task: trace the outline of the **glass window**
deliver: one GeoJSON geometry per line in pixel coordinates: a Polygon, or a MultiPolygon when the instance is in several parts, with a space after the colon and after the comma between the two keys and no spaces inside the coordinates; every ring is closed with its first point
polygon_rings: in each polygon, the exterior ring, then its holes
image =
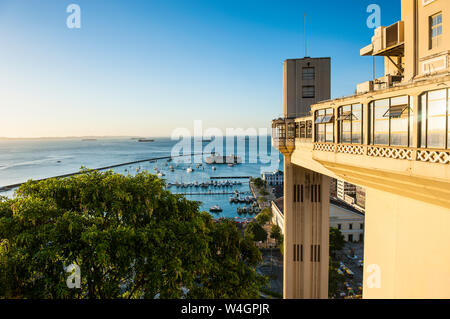
{"type": "Polygon", "coordinates": [[[415,110],[414,99],[415,98],[411,97],[408,99],[410,100],[409,107],[409,144],[408,144],[410,147],[413,146],[413,136],[414,128],[413,130],[414,122],[414,114],[415,110]]]}
{"type": "Polygon", "coordinates": [[[441,41],[443,30],[443,26],[442,13],[440,13],[430,17],[430,49],[433,49],[439,46],[441,41]]]}
{"type": "Polygon", "coordinates": [[[410,102],[413,99],[408,96],[401,96],[382,100],[380,100],[370,103],[371,126],[372,125],[370,136],[371,138],[371,144],[380,145],[384,145],[401,146],[406,147],[412,145],[412,135],[413,115],[413,109],[410,102]]]}
{"type": "Polygon", "coordinates": [[[303,98],[314,98],[315,96],[315,87],[313,86],[303,86],[303,98]]]}
{"type": "Polygon", "coordinates": [[[300,122],[299,125],[299,131],[300,129],[299,136],[301,138],[306,138],[306,122],[300,122]]]}
{"type": "Polygon", "coordinates": [[[379,100],[374,103],[374,124],[373,122],[374,130],[374,144],[381,145],[389,145],[389,119],[384,116],[389,109],[389,98],[384,100],[379,100]]]}
{"type": "Polygon", "coordinates": [[[427,94],[424,94],[420,99],[421,103],[420,104],[420,112],[419,116],[420,126],[419,124],[420,130],[420,147],[422,148],[426,148],[426,141],[427,129],[426,112],[427,98],[427,94]]]}
{"type": "Polygon", "coordinates": [[[286,128],[285,124],[277,124],[275,134],[276,138],[278,138],[282,139],[286,137],[286,128]]]}
{"type": "Polygon", "coordinates": [[[334,143],[334,110],[331,108],[327,109],[321,110],[316,111],[315,124],[317,137],[316,138],[316,142],[329,142],[334,143]]]}
{"type": "Polygon", "coordinates": [[[355,105],[351,105],[340,107],[338,112],[339,114],[338,120],[339,124],[339,140],[341,143],[345,143],[362,144],[362,104],[357,104],[355,105]]]}
{"type": "Polygon", "coordinates": [[[450,123],[448,111],[448,89],[444,89],[442,90],[430,91],[421,96],[421,141],[420,145],[424,148],[436,148],[443,149],[448,148],[449,140],[448,124],[450,123]]]}
{"type": "Polygon", "coordinates": [[[306,122],[307,132],[307,136],[305,137],[310,138],[312,138],[312,131],[313,133],[312,128],[313,126],[312,121],[308,121],[306,122]]]}
{"type": "Polygon", "coordinates": [[[315,68],[313,67],[305,67],[303,68],[302,79],[305,80],[315,80],[315,68]]]}
{"type": "Polygon", "coordinates": [[[448,129],[447,138],[447,148],[449,148],[450,144],[450,90],[449,88],[447,95],[447,131],[448,129]]]}
{"type": "Polygon", "coordinates": [[[290,123],[287,125],[288,129],[288,136],[286,137],[291,138],[295,138],[295,135],[296,127],[295,123],[290,123]]]}

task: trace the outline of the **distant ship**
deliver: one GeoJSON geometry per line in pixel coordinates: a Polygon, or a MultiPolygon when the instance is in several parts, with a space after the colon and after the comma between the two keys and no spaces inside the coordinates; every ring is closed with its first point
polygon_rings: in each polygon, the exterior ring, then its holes
{"type": "Polygon", "coordinates": [[[242,161],[241,157],[233,155],[225,156],[216,155],[212,155],[208,157],[205,160],[207,164],[238,164],[242,163],[242,161]]]}
{"type": "Polygon", "coordinates": [[[138,142],[154,142],[154,140],[152,139],[138,139],[138,142]]]}

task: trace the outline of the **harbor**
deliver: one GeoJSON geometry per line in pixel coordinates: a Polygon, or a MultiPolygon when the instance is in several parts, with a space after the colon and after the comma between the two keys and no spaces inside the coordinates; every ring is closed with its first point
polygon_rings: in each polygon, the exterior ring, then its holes
{"type": "MultiPolygon", "coordinates": [[[[165,181],[167,189],[172,192],[184,196],[190,200],[200,202],[200,210],[210,212],[215,218],[232,218],[239,222],[245,222],[252,219],[258,211],[255,207],[256,202],[249,186],[250,178],[259,177],[264,166],[262,163],[249,163],[248,158],[251,154],[240,153],[233,157],[229,157],[240,163],[214,163],[208,164],[205,160],[211,153],[196,153],[188,155],[176,154],[171,157],[171,151],[176,142],[165,138],[160,138],[151,143],[139,143],[131,139],[98,139],[93,141],[69,140],[41,141],[32,144],[26,141],[14,142],[17,154],[24,157],[34,156],[33,160],[25,162],[11,161],[4,160],[4,166],[0,168],[2,174],[0,180],[0,195],[11,197],[19,186],[29,178],[38,181],[54,177],[63,178],[80,174],[80,166],[93,171],[112,170],[116,173],[133,176],[142,172],[148,172],[155,175],[165,181]],[[64,151],[55,151],[62,148],[64,144],[64,151]]],[[[2,146],[0,142],[0,151],[2,146]]]]}

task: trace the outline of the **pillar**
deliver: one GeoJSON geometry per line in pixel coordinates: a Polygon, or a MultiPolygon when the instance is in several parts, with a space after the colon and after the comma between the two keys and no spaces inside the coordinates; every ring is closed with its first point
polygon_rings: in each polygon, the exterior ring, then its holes
{"type": "Polygon", "coordinates": [[[328,298],[329,237],[329,177],[292,164],[289,157],[285,155],[284,168],[285,173],[284,194],[284,223],[285,227],[284,242],[284,299],[309,299],[328,298]]]}

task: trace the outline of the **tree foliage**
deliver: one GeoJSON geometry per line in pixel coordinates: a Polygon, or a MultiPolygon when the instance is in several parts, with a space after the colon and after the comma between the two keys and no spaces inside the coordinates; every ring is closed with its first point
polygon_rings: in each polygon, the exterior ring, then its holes
{"type": "Polygon", "coordinates": [[[263,188],[265,185],[265,181],[264,181],[260,178],[259,177],[254,179],[253,180],[253,184],[258,188],[263,188]]]}
{"type": "Polygon", "coordinates": [[[267,239],[268,234],[267,233],[261,225],[255,222],[250,222],[247,226],[245,230],[245,237],[252,239],[254,241],[266,241],[267,239]]]}
{"type": "Polygon", "coordinates": [[[63,179],[50,179],[38,182],[30,181],[20,187],[15,199],[0,199],[0,295],[9,298],[177,298],[185,297],[200,298],[256,298],[264,278],[256,274],[255,267],[261,260],[261,254],[250,240],[240,237],[235,225],[229,221],[214,221],[208,213],[199,211],[199,203],[187,200],[182,196],[173,194],[166,189],[164,182],[153,175],[143,172],[133,177],[107,172],[90,171],[84,174],[63,179]],[[71,264],[79,265],[81,272],[81,289],[69,289],[65,283],[69,274],[63,270],[71,264]]]}
{"type": "Polygon", "coordinates": [[[262,226],[269,222],[272,218],[273,217],[273,213],[271,209],[269,208],[264,208],[256,217],[256,222],[262,226]]]}
{"type": "Polygon", "coordinates": [[[330,256],[329,261],[329,290],[328,288],[329,296],[330,298],[335,296],[339,291],[339,288],[341,284],[345,281],[345,276],[341,274],[338,273],[339,266],[339,262],[335,261],[330,256]]]}
{"type": "Polygon", "coordinates": [[[332,227],[330,229],[329,247],[330,251],[330,255],[334,255],[336,251],[342,250],[344,248],[345,244],[345,238],[339,229],[332,227]]]}
{"type": "Polygon", "coordinates": [[[279,243],[283,242],[283,236],[281,232],[281,228],[278,225],[274,224],[271,229],[270,237],[276,240],[277,244],[281,244],[279,243]]]}

